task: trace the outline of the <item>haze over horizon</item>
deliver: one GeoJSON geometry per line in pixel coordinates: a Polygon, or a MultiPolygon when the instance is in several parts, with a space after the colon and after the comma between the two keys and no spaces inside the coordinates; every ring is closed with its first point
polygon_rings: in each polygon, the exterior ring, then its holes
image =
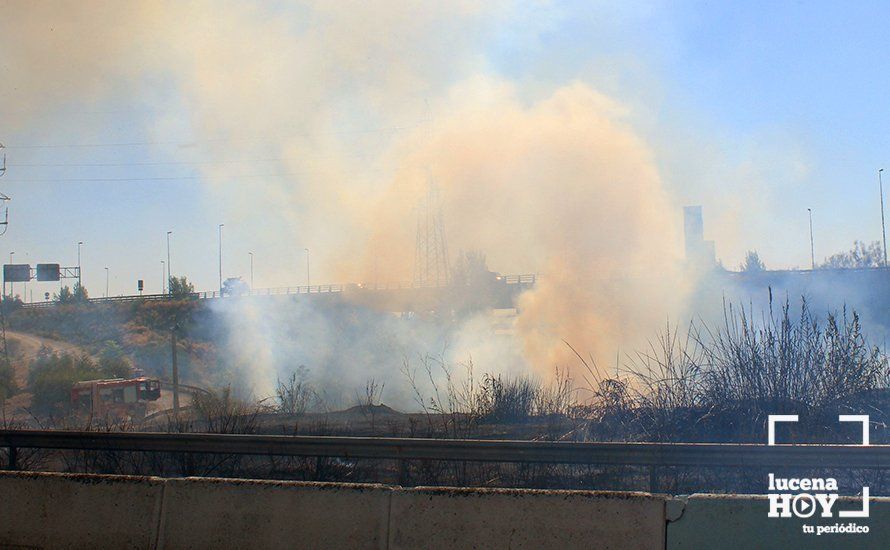
{"type": "MultiPolygon", "coordinates": [[[[491,269],[504,273],[539,272],[549,276],[523,300],[520,322],[526,353],[550,364],[560,338],[583,342],[609,358],[623,337],[644,335],[682,305],[690,283],[677,269],[682,255],[682,206],[703,204],[706,238],[716,241],[717,256],[729,269],[738,266],[747,250],[757,250],[769,268],[809,266],[808,207],[814,210],[816,259],[880,238],[877,171],[887,159],[889,114],[882,107],[890,75],[879,69],[890,39],[880,26],[890,8],[880,3],[775,5],[646,2],[630,5],[578,2],[413,3],[273,2],[262,4],[140,1],[136,2],[2,2],[0,62],[6,77],[0,91],[0,118],[8,168],[0,187],[12,200],[3,253],[15,251],[15,262],[76,264],[78,241],[83,241],[83,282],[94,297],[104,294],[105,267],[110,268],[110,294],[132,294],[142,278],[148,293],[160,291],[167,230],[172,232],[172,274],[188,276],[200,291],[218,287],[218,223],[223,229],[223,277],[249,277],[249,251],[254,253],[256,287],[305,284],[308,247],[313,283],[412,279],[416,205],[431,180],[440,188],[450,253],[481,249],[491,269]],[[600,280],[585,291],[568,290],[578,280],[600,280]]],[[[30,284],[36,299],[58,285],[30,284]]]]}

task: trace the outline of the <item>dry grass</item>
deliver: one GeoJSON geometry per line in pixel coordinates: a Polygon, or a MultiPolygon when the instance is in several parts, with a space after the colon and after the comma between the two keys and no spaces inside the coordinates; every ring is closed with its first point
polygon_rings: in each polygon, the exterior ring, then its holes
{"type": "MultiPolygon", "coordinates": [[[[626,359],[620,376],[608,377],[591,361],[578,354],[581,387],[561,369],[549,383],[527,376],[477,375],[472,359],[454,366],[439,358],[426,355],[413,364],[405,360],[402,371],[410,383],[422,413],[407,417],[409,436],[462,438],[495,436],[582,440],[763,442],[767,414],[792,413],[802,416],[789,437],[793,440],[844,442],[849,435],[836,423],[837,413],[870,413],[874,425],[872,442],[886,441],[888,361],[882,350],[868,344],[857,314],[844,312],[817,320],[804,301],[795,312],[788,303],[760,314],[726,305],[722,322],[717,327],[693,322],[683,330],[668,325],[648,348],[626,359]]],[[[477,464],[418,461],[407,463],[304,458],[209,456],[187,454],[66,453],[63,469],[169,475],[242,475],[294,479],[500,486],[648,489],[648,472],[630,467],[477,464]]],[[[255,433],[264,429],[260,417],[282,413],[303,416],[312,392],[296,375],[281,384],[276,408],[237,399],[229,387],[195,399],[192,417],[167,427],[171,431],[205,431],[217,433],[255,433]]],[[[762,490],[762,472],[749,470],[662,468],[658,478],[665,490],[677,492],[762,490]]],[[[379,406],[383,384],[370,380],[356,399],[373,414],[379,406]]],[[[883,472],[832,472],[836,477],[865,478],[877,492],[888,490],[883,472]]],[[[349,435],[344,426],[320,421],[308,427],[311,433],[349,435]]],[[[88,429],[132,429],[136,427],[90,421],[88,429]]],[[[388,424],[383,427],[395,435],[399,428],[388,424]]]]}

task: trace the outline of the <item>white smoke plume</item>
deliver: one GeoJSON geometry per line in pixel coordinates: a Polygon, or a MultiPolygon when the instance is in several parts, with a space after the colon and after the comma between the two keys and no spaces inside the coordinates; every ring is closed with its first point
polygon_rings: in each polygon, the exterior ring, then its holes
{"type": "MultiPolygon", "coordinates": [[[[502,348],[459,335],[453,355],[472,354],[508,364],[479,366],[504,371],[520,357],[524,367],[544,373],[576,363],[563,341],[607,364],[620,348],[631,348],[645,341],[684,301],[688,287],[677,268],[680,258],[679,209],[668,194],[649,146],[626,119],[627,107],[581,81],[531,91],[490,69],[482,47],[516,7],[508,3],[307,2],[270,6],[241,3],[199,2],[133,2],[5,3],[0,28],[5,81],[0,100],[20,106],[17,127],[42,123],[49,108],[135,94],[165,113],[147,131],[163,139],[185,128],[198,137],[198,146],[181,154],[187,159],[280,158],[273,170],[287,176],[257,180],[226,167],[204,164],[204,178],[217,206],[237,194],[240,217],[262,216],[269,229],[255,239],[281,243],[318,242],[317,271],[336,281],[411,279],[415,226],[412,211],[431,178],[440,189],[451,251],[480,249],[497,272],[540,272],[540,285],[520,299],[516,341],[502,348]]],[[[286,347],[266,340],[274,334],[262,312],[246,311],[232,317],[244,341],[233,346],[256,367],[249,368],[257,393],[269,393],[286,347]]],[[[268,279],[285,285],[293,275],[283,266],[268,279]]],[[[330,355],[309,354],[317,363],[334,362],[330,355]]],[[[374,341],[373,329],[357,341],[374,341]]]]}

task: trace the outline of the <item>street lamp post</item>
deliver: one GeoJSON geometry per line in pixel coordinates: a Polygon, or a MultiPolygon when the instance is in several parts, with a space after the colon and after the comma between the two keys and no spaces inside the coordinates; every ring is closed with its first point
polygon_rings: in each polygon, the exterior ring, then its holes
{"type": "Polygon", "coordinates": [[[306,263],[307,285],[307,294],[309,291],[309,287],[311,286],[310,277],[310,249],[305,247],[306,259],[306,263]]]}
{"type": "Polygon", "coordinates": [[[83,241],[79,241],[77,244],[78,259],[77,267],[78,265],[78,286],[82,293],[82,286],[81,263],[81,248],[83,244],[83,241]]]}
{"type": "Polygon", "coordinates": [[[107,299],[109,292],[109,269],[106,265],[105,269],[106,275],[106,279],[105,296],[107,299]]]}
{"type": "Polygon", "coordinates": [[[808,207],[809,219],[810,236],[811,246],[811,267],[814,271],[815,267],[814,244],[813,233],[812,209],[808,207]]]}
{"type": "Polygon", "coordinates": [[[167,286],[168,282],[166,270],[166,265],[164,260],[161,260],[162,268],[162,294],[167,294],[167,286]]]}
{"type": "MultiPolygon", "coordinates": [[[[169,279],[170,276],[172,276],[172,264],[170,258],[170,237],[173,232],[168,230],[166,234],[167,240],[167,278],[169,279]]],[[[170,288],[169,286],[169,282],[168,280],[167,285],[168,293],[170,288]]]]}
{"type": "Polygon", "coordinates": [[[253,252],[249,252],[250,264],[250,286],[252,291],[254,287],[254,275],[253,264],[254,254],[253,252]]]}
{"type": "Polygon", "coordinates": [[[219,224],[218,228],[219,236],[219,286],[220,296],[222,296],[223,285],[222,272],[222,229],[224,226],[224,224],[219,224]]]}
{"type": "MultiPolygon", "coordinates": [[[[10,287],[9,292],[10,298],[14,297],[14,282],[10,280],[10,287]]],[[[9,263],[13,265],[13,255],[16,253],[12,250],[9,255],[9,263]]]]}
{"type": "Polygon", "coordinates": [[[885,224],[884,205],[884,201],[882,181],[882,176],[883,168],[878,170],[879,179],[880,201],[881,212],[882,230],[883,254],[883,263],[884,267],[887,267],[887,250],[886,235],[885,224]]]}

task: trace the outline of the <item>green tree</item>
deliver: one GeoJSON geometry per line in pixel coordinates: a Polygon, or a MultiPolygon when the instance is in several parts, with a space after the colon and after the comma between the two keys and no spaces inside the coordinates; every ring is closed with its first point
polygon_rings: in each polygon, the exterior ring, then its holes
{"type": "Polygon", "coordinates": [[[480,251],[468,251],[459,255],[451,270],[451,286],[448,290],[449,296],[448,301],[451,305],[451,311],[458,316],[466,316],[484,307],[485,300],[480,300],[480,296],[488,294],[495,290],[498,275],[488,269],[485,255],[480,251]]]}
{"type": "Polygon", "coordinates": [[[452,269],[452,284],[455,286],[475,286],[487,283],[494,279],[496,275],[488,269],[486,258],[485,254],[480,251],[472,250],[459,255],[452,269]]]}
{"type": "Polygon", "coordinates": [[[74,301],[73,294],[68,286],[65,286],[60,289],[59,293],[54,295],[54,300],[60,303],[70,303],[74,301]]]}
{"type": "Polygon", "coordinates": [[[853,242],[853,247],[848,251],[837,253],[827,258],[819,267],[827,269],[868,268],[880,267],[883,262],[883,250],[880,241],[873,241],[869,245],[857,240],[853,242]]]}
{"type": "Polygon", "coordinates": [[[88,301],[89,297],[87,289],[76,282],[72,291],[71,287],[65,286],[60,289],[59,293],[54,295],[54,300],[60,303],[71,303],[84,302],[88,301]]]}
{"type": "Polygon", "coordinates": [[[745,260],[740,266],[740,270],[747,273],[764,271],[766,267],[763,261],[761,260],[757,251],[751,250],[746,253],[745,260]]]}
{"type": "Polygon", "coordinates": [[[129,378],[132,376],[134,369],[130,361],[126,356],[125,352],[117,342],[111,341],[107,341],[104,345],[99,354],[99,359],[98,366],[103,376],[110,378],[129,378]]]}
{"type": "Polygon", "coordinates": [[[47,411],[55,409],[66,409],[70,402],[70,393],[74,383],[84,380],[99,379],[104,377],[97,365],[88,355],[75,356],[70,354],[57,354],[44,346],[30,365],[29,384],[33,393],[33,406],[40,411],[47,411]]]}
{"type": "Polygon", "coordinates": [[[169,279],[169,292],[173,297],[180,298],[187,297],[195,292],[194,285],[190,282],[189,282],[185,276],[178,278],[172,275],[169,279]]]}
{"type": "Polygon", "coordinates": [[[2,301],[0,305],[3,309],[3,312],[7,314],[11,313],[19,309],[23,306],[23,302],[19,296],[11,297],[13,296],[6,296],[2,301]]]}
{"type": "Polygon", "coordinates": [[[74,301],[79,302],[85,302],[89,300],[89,295],[86,287],[83,287],[80,282],[76,282],[74,286],[73,291],[73,295],[74,301]]]}

